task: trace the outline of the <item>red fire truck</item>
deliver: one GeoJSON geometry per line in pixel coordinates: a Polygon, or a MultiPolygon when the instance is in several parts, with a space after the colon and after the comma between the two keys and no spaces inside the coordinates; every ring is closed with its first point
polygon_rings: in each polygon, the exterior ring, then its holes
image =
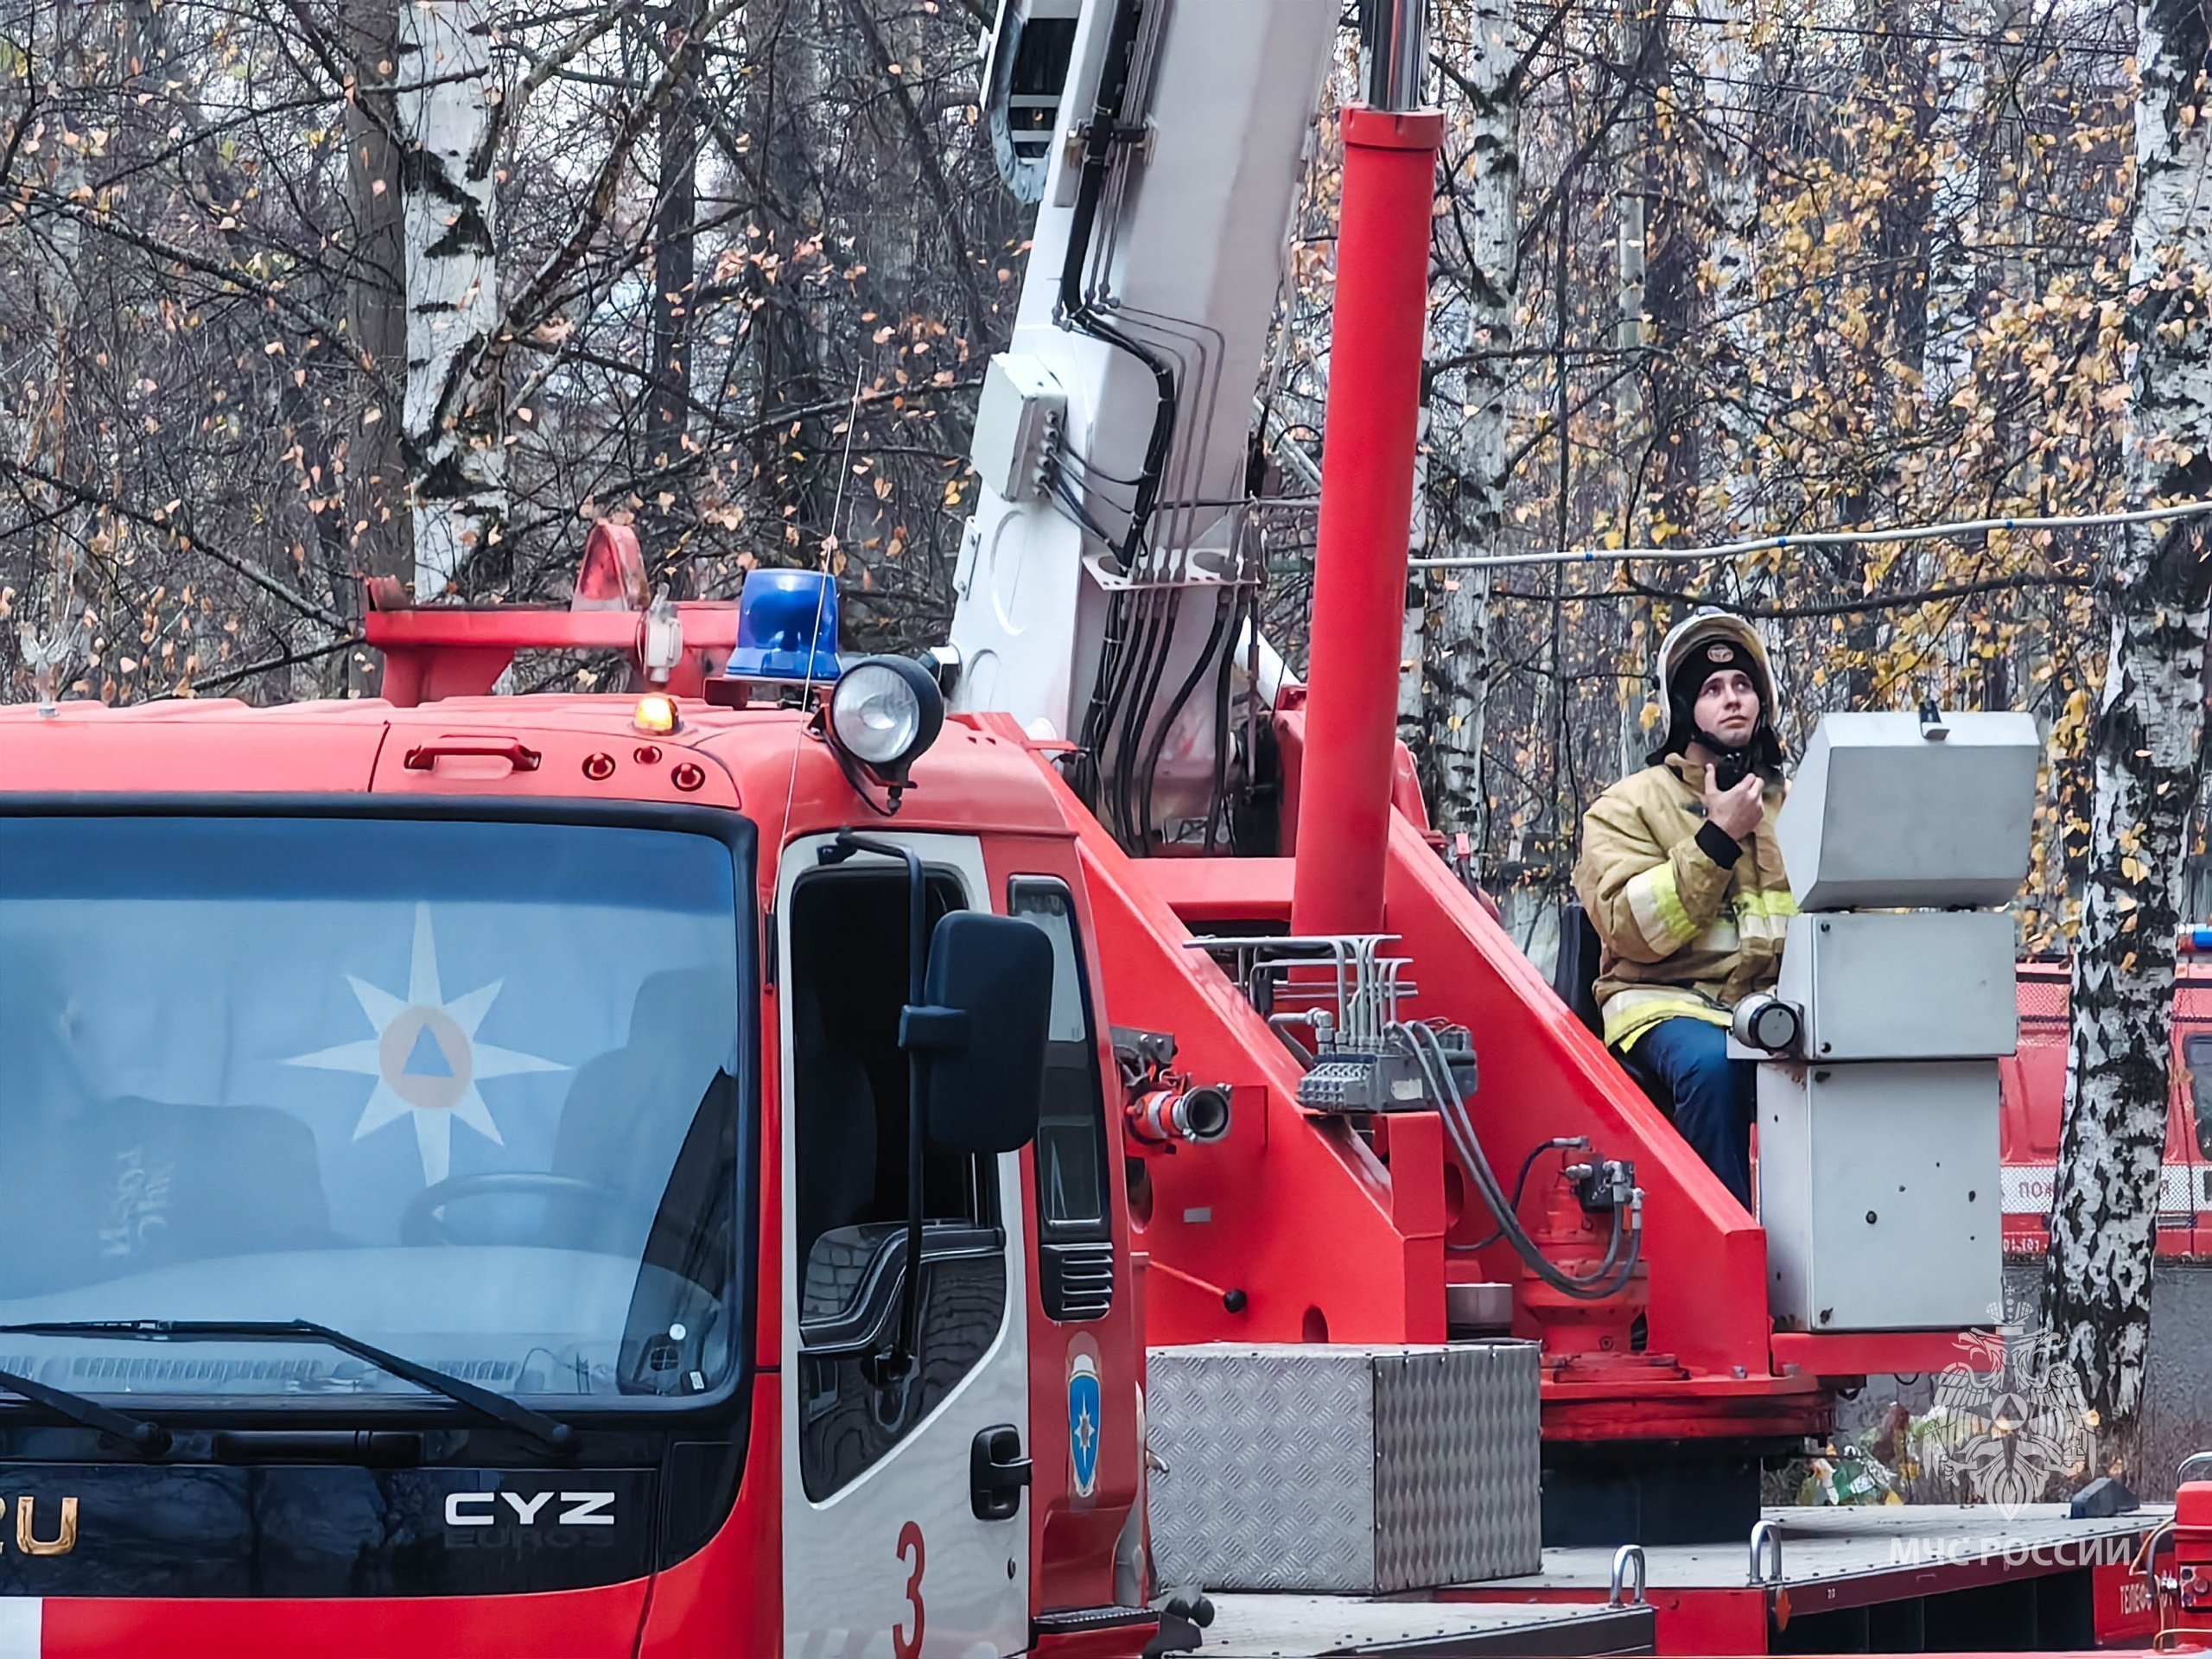
{"type": "MultiPolygon", "coordinates": [[[[1160,1637],[1166,1597],[1147,1568],[1141,1386],[1147,1342],[1440,1343],[1457,1285],[1515,1285],[1515,1327],[1543,1341],[1543,1431],[1569,1481],[1592,1465],[1731,1501],[1694,1465],[1821,1431],[1835,1378],[1943,1363],[1955,1333],[1820,1337],[1773,1328],[1758,1230],[1651,1112],[1400,812],[1386,849],[1391,925],[1437,972],[1404,1013],[1469,1019],[1484,1038],[1482,1135],[1515,1148],[1579,1133],[1638,1160],[1643,1262],[1613,1304],[1578,1302],[1515,1270],[1428,1112],[1344,1114],[1300,1104],[1308,1071],[1193,931],[1289,914],[1289,861],[1128,858],[1060,777],[1065,750],[994,715],[941,716],[918,664],[861,658],[802,698],[726,672],[747,625],[736,606],[671,610],[393,608],[372,618],[391,700],[257,709],[229,702],[15,708],[0,718],[0,931],[8,1053],[0,1442],[16,1526],[0,1542],[0,1651],[60,1656],[314,1648],[331,1653],[1131,1653],[1160,1637]],[[660,686],[615,696],[483,696],[518,649],[550,646],[671,655],[660,686]]],[[[1484,1650],[1759,1650],[1917,1610],[1921,1630],[2107,1637],[2144,1627],[2125,1590],[2144,1516],[2086,1524],[1938,1513],[1904,1532],[1833,1513],[1763,1544],[1763,1561],[1650,1535],[1649,1567],[1611,1584],[1612,1549],[1555,1549],[1536,1576],[1382,1601],[1220,1596],[1224,1628],[1377,1642],[1425,1619],[1484,1650]]],[[[1604,1208],[1529,1199],[1529,1232],[1570,1268],[1604,1208]]],[[[771,604],[830,611],[826,587],[758,583],[753,630],[782,639],[771,604]]],[[[626,552],[613,529],[596,533],[582,591],[626,552]]],[[[810,677],[820,633],[772,666],[810,677]]],[[[1301,713],[1290,695],[1274,723],[1294,757],[1301,713]]]]}
{"type": "MultiPolygon", "coordinates": [[[[2012,1255],[2038,1255],[2046,1248],[2063,1107],[2068,1039],[2069,965],[2061,959],[2024,962],[2019,971],[2020,1039],[2018,1054],[2004,1065],[2003,1141],[2005,1248],[2012,1255]]],[[[2158,1248],[2162,1258],[2212,1255],[2212,1101],[2200,1091],[2212,1086],[2212,970],[2186,957],[2179,969],[2175,1004],[2168,1137],[2161,1173],[2158,1248]]]]}
{"type": "MultiPolygon", "coordinates": [[[[1286,677],[1254,623],[1267,512],[1247,496],[1249,417],[1312,108],[1339,20],[1332,0],[1007,0],[985,70],[991,129],[1010,182],[1040,205],[1020,319],[983,388],[952,639],[927,661],[840,655],[833,585],[814,572],[756,573],[734,603],[645,601],[634,537],[594,529],[569,608],[420,607],[374,592],[381,698],[295,705],[52,703],[0,712],[0,1659],[218,1654],[1105,1656],[1142,1652],[2025,1650],[2150,1636],[2157,1618],[2136,1552],[2157,1516],[2022,1510],[1762,1513],[1759,1466],[1828,1432],[1838,1393],[1867,1375],[2001,1365],[1980,1294],[1996,1282],[1994,1051],[1806,997],[1823,1058],[1778,1057],[1777,1090],[1856,1091],[1850,1112],[1796,1103],[1862,1150],[1864,1122],[1955,1105],[1941,1155],[1829,1160],[1801,1209],[1756,1220],[1685,1145],[1437,855],[1394,730],[1435,147],[1418,7],[1370,7],[1364,100],[1348,110],[1309,680],[1286,677]],[[1249,1459],[1178,1451],[1146,1388],[1196,1354],[1248,1379],[1289,1360],[1353,1358],[1363,1402],[1192,1397],[1249,1459]],[[1268,1520],[1238,1573],[1179,1579],[1163,1498],[1211,1479],[1219,1531],[1268,1520]],[[608,652],[631,672],[620,694],[497,696],[518,652],[608,652]],[[1491,1527],[1512,1544],[1479,1574],[1402,1568],[1409,1545],[1491,1527]],[[1451,1376],[1472,1338],[1524,1383],[1382,1389],[1378,1376],[1451,1376]],[[1365,1573],[1365,1592],[1323,1592],[1312,1560],[1325,1518],[1365,1573]],[[1354,1453],[1337,1486],[1298,1473],[1324,1445],[1354,1453]],[[1519,1469],[1492,1515],[1466,1494],[1519,1469]]],[[[2005,767],[2019,745],[1901,719],[1835,766],[2005,767]]],[[[1904,924],[1957,944],[1956,873],[1919,869],[1904,924]]],[[[2009,893],[2001,836],[1967,837],[1972,906],[2009,893]]],[[[1847,893],[1812,924],[1863,939],[1891,926],[1847,893]]]]}

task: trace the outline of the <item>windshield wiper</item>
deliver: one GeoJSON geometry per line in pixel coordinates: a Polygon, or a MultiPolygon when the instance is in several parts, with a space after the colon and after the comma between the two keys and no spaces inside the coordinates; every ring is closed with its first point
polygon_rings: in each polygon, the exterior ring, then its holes
{"type": "Polygon", "coordinates": [[[173,1442],[169,1431],[155,1421],[113,1410],[80,1394],[55,1388],[26,1376],[0,1369],[0,1387],[54,1413],[111,1437],[152,1458],[166,1452],[173,1442]]]}
{"type": "MultiPolygon", "coordinates": [[[[118,1321],[84,1320],[0,1325],[0,1334],[70,1335],[158,1340],[315,1341],[334,1347],[404,1380],[470,1408],[483,1416],[528,1435],[557,1452],[572,1451],[578,1437],[573,1427],[510,1398],[314,1321],[297,1319],[286,1321],[154,1320],[118,1321]]],[[[130,1426],[149,1428],[167,1438],[165,1431],[29,1381],[0,1373],[0,1385],[130,1440],[130,1426]],[[87,1414],[95,1414],[125,1427],[115,1428],[87,1414]]]]}

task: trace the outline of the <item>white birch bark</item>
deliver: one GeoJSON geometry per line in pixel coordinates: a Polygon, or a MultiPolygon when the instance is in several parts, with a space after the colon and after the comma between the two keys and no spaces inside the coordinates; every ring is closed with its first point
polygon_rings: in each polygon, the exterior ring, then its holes
{"type": "MultiPolygon", "coordinates": [[[[1472,0],[1469,49],[1463,65],[1475,162],[1467,207],[1471,230],[1465,347],[1474,355],[1463,378],[1465,412],[1459,435],[1458,534],[1464,545],[1487,554],[1503,550],[1509,448],[1507,410],[1518,292],[1520,130],[1518,56],[1510,0],[1472,0]]],[[[1433,680],[1441,694],[1436,731],[1439,826],[1447,832],[1467,830],[1479,845],[1486,798],[1482,776],[1485,685],[1491,654],[1490,578],[1485,571],[1441,572],[1433,680]]]]}
{"type": "Polygon", "coordinates": [[[355,233],[346,296],[348,332],[370,374],[359,429],[348,441],[349,536],[371,573],[405,578],[413,573],[399,439],[406,354],[405,267],[402,218],[403,171],[391,134],[396,124],[390,91],[397,78],[397,15],[388,0],[349,0],[340,17],[360,80],[346,115],[347,202],[355,233]]]}
{"type": "MultiPolygon", "coordinates": [[[[1630,481],[1642,471],[1643,366],[1637,356],[1646,342],[1647,159],[1637,152],[1650,125],[1651,105],[1649,86],[1634,86],[1623,106],[1617,164],[1619,184],[1612,201],[1616,211],[1616,346],[1622,355],[1612,395],[1617,448],[1630,481]]],[[[1647,16],[1643,0],[1622,0],[1618,50],[1624,64],[1640,67],[1645,62],[1645,31],[1665,28],[1664,17],[1647,16]]],[[[1632,535],[1632,525],[1621,524],[1624,535],[1632,535]]]]}
{"type": "MultiPolygon", "coordinates": [[[[1426,638],[1427,625],[1426,586],[1418,581],[1409,581],[1402,626],[1401,671],[1398,677],[1398,732],[1419,763],[1427,741],[1429,686],[1426,638]]],[[[1427,555],[1432,533],[1428,490],[1431,486],[1430,446],[1434,428],[1431,409],[1424,405],[1418,413],[1412,512],[1408,543],[1410,556],[1417,559],[1427,555]]]]}
{"type": "MultiPolygon", "coordinates": [[[[45,327],[27,384],[37,388],[24,423],[19,453],[26,466],[60,479],[68,473],[68,414],[73,390],[70,345],[81,301],[82,221],[72,212],[48,213],[35,220],[28,244],[45,327]]],[[[46,84],[49,113],[41,125],[47,187],[55,199],[73,205],[89,194],[84,124],[74,114],[72,93],[85,74],[86,33],[104,8],[39,7],[33,17],[33,70],[46,84]]],[[[74,626],[78,519],[82,516],[59,489],[41,488],[44,500],[37,567],[51,576],[43,621],[48,642],[58,640],[74,626]]]]}
{"type": "Polygon", "coordinates": [[[1927,322],[1923,365],[1924,397],[1931,409],[1947,405],[1973,372],[1972,339],[1979,319],[1974,237],[1983,187],[1979,136],[1986,83],[1983,37],[1990,26],[1989,9],[1979,0],[1945,7],[1935,62],[1936,105],[1929,143],[1933,175],[1927,231],[1927,322]]]}
{"type": "Polygon", "coordinates": [[[1752,0],[1698,0],[1699,59],[1706,137],[1704,171],[1714,223],[1705,276],[1713,325],[1709,340],[1709,372],[1713,392],[1706,443],[1699,524],[1706,534],[1723,540],[1738,537],[1756,529],[1755,448],[1758,425],[1753,405],[1752,365],[1758,360],[1755,327],[1758,289],[1754,257],[1758,209],[1757,157],[1754,148],[1755,87],[1760,62],[1751,40],[1752,0]]]}
{"type": "MultiPolygon", "coordinates": [[[[1618,196],[1616,346],[1623,359],[1613,393],[1617,442],[1624,458],[1630,456],[1642,423],[1643,403],[1641,373],[1630,365],[1645,342],[1646,202],[1642,194],[1630,190],[1618,196]]],[[[1630,476],[1639,468],[1630,463],[1630,476]]]]}
{"type": "Polygon", "coordinates": [[[477,366],[498,321],[493,175],[499,94],[492,73],[489,12],[484,0],[403,0],[399,13],[397,119],[407,143],[402,167],[408,365],[401,431],[414,538],[416,597],[429,601],[446,592],[472,556],[498,538],[506,508],[497,386],[480,378],[477,366]]]}
{"type": "MultiPolygon", "coordinates": [[[[2066,1107],[2045,1281],[2045,1313],[2063,1357],[2101,1421],[2108,1456],[2133,1459],[2142,1398],[2160,1168],[2166,1128],[2177,893],[2195,795],[2211,573],[2199,519],[2127,528],[2115,568],[2112,649],[2094,735],[2094,783],[2090,865],[2075,950],[2066,1107]]],[[[2196,0],[2147,0],[2139,7],[2137,173],[2127,330],[2135,352],[2124,448],[2129,502],[2139,505],[2212,492],[2212,129],[2207,126],[2202,72],[2211,40],[2196,0]]]]}

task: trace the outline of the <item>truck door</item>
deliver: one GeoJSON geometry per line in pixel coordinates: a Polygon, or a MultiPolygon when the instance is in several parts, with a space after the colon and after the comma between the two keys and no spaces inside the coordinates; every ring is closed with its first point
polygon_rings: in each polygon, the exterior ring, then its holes
{"type": "MultiPolygon", "coordinates": [[[[898,1325],[906,1210],[907,1068],[896,1033],[909,988],[907,882],[904,864],[862,854],[825,866],[828,836],[797,841],[784,854],[776,909],[780,976],[785,1625],[787,1654],[912,1659],[1020,1652],[1029,1645],[1029,1520],[1025,1491],[988,1472],[1028,1458],[1026,1236],[1018,1154],[982,1159],[925,1152],[924,1268],[915,1363],[894,1375],[881,1362],[898,1325]]],[[[871,835],[914,848],[927,868],[931,922],[948,910],[992,906],[980,846],[972,837],[871,835]]]]}

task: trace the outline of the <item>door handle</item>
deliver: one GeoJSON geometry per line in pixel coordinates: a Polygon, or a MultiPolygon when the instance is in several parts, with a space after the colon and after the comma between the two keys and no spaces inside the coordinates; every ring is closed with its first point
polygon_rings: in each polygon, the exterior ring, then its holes
{"type": "Polygon", "coordinates": [[[518,741],[474,741],[444,740],[410,748],[402,760],[404,770],[431,772],[440,758],[479,758],[506,760],[514,772],[534,772],[541,764],[542,755],[518,741]]]}
{"type": "Polygon", "coordinates": [[[971,1507],[976,1518],[986,1521],[1011,1519],[1019,1512],[1021,1490],[1032,1483],[1032,1461],[1022,1456],[1020,1431],[1011,1425],[999,1425],[979,1431],[971,1446],[971,1507]]]}

